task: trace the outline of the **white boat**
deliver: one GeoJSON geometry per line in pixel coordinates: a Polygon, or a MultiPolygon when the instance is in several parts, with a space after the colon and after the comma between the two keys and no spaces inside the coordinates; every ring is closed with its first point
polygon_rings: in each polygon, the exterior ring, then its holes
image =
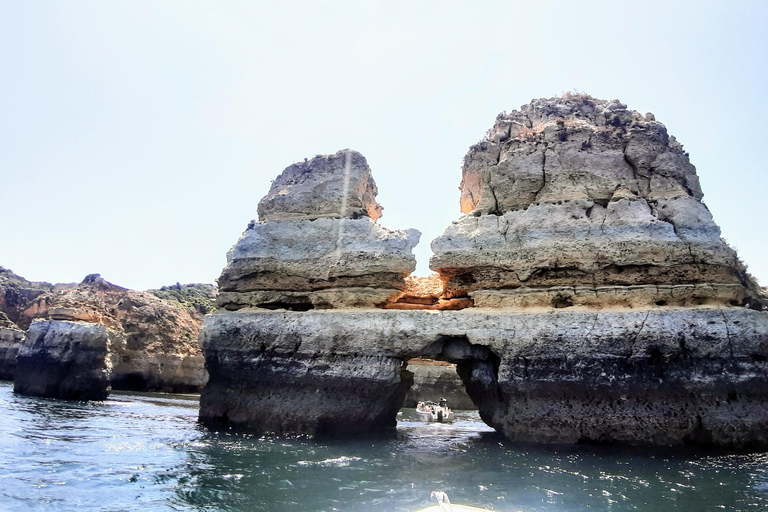
{"type": "Polygon", "coordinates": [[[483,509],[475,507],[461,505],[457,505],[451,504],[444,508],[439,505],[435,505],[415,511],[416,512],[489,512],[489,509],[483,509]]]}
{"type": "Polygon", "coordinates": [[[427,401],[425,402],[419,401],[416,410],[421,420],[431,422],[451,422],[454,418],[454,413],[448,407],[445,399],[442,397],[438,403],[427,401]]]}
{"type": "Polygon", "coordinates": [[[437,501],[437,505],[430,506],[416,511],[414,512],[489,512],[488,509],[483,509],[475,507],[462,505],[451,504],[451,503],[446,493],[439,491],[432,491],[430,498],[437,501]]]}

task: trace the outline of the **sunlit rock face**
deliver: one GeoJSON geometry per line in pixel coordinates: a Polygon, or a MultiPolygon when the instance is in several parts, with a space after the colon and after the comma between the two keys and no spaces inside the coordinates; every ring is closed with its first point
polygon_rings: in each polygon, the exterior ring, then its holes
{"type": "Polygon", "coordinates": [[[258,213],[260,221],[283,220],[310,220],[327,217],[332,218],[357,218],[366,216],[376,220],[380,217],[382,208],[375,200],[378,191],[365,157],[356,151],[343,150],[331,155],[319,155],[309,160],[295,163],[286,168],[273,182],[269,192],[258,204],[258,213]]]}
{"type": "Polygon", "coordinates": [[[231,310],[249,307],[302,309],[380,306],[397,299],[405,287],[405,277],[416,268],[412,250],[419,240],[420,233],[413,229],[389,230],[376,223],[382,209],[375,201],[377,190],[365,158],[355,151],[344,150],[328,156],[318,156],[310,160],[289,166],[275,180],[267,196],[262,199],[258,206],[260,222],[252,222],[227,255],[228,263],[219,279],[219,306],[231,310]]]}
{"type": "Polygon", "coordinates": [[[734,251],[720,237],[720,230],[704,204],[696,171],[683,148],[651,114],[641,115],[617,101],[598,100],[585,95],[568,95],[557,98],[535,100],[508,114],[499,114],[486,139],[471,148],[464,161],[461,186],[462,217],[432,243],[431,267],[440,274],[449,296],[469,295],[479,307],[585,306],[592,307],[647,307],[657,305],[750,305],[761,309],[763,298],[734,251]]]}
{"type": "MultiPolygon", "coordinates": [[[[200,420],[207,425],[243,428],[258,431],[328,435],[362,435],[396,426],[396,414],[414,380],[407,361],[419,357],[456,363],[456,371],[483,420],[511,440],[551,443],[616,443],[640,445],[701,445],[742,449],[768,450],[768,316],[763,295],[720,234],[704,204],[695,171],[681,147],[651,115],[641,116],[619,103],[575,95],[532,102],[517,112],[501,115],[485,141],[471,148],[464,165],[461,204],[465,214],[433,242],[432,265],[445,288],[437,291],[427,281],[409,284],[407,294],[384,304],[357,299],[354,309],[316,309],[335,305],[316,298],[315,291],[332,289],[327,267],[349,281],[352,295],[367,278],[372,290],[405,289],[383,284],[380,258],[351,258],[337,271],[327,256],[332,245],[317,245],[324,221],[341,221],[333,218],[266,221],[252,225],[230,254],[230,263],[220,279],[224,308],[205,318],[200,338],[211,377],[201,396],[200,420]],[[308,245],[327,249],[313,251],[321,264],[311,266],[308,245]],[[248,298],[263,291],[274,293],[272,300],[248,298]],[[305,223],[276,228],[270,222],[305,223]]],[[[351,222],[374,222],[364,215],[351,222]]]]}
{"type": "Polygon", "coordinates": [[[197,339],[202,316],[149,293],[126,289],[108,282],[97,274],[86,276],[83,282],[70,288],[57,288],[36,297],[22,314],[22,318],[88,323],[103,326],[117,334],[109,348],[111,386],[116,389],[126,389],[143,391],[190,392],[199,391],[207,380],[202,353],[197,339]]]}

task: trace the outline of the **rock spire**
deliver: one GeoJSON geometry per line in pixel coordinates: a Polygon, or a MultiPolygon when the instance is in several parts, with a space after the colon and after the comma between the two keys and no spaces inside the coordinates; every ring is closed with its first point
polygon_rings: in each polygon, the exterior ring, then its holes
{"type": "Polygon", "coordinates": [[[375,200],[377,189],[366,160],[359,152],[343,150],[331,155],[325,155],[288,166],[274,181],[268,194],[258,203],[259,222],[253,221],[227,255],[228,264],[219,278],[219,306],[231,310],[249,307],[299,309],[361,307],[381,305],[400,297],[405,286],[404,278],[416,268],[412,249],[419,241],[420,233],[413,229],[389,230],[376,223],[382,208],[375,200]]]}

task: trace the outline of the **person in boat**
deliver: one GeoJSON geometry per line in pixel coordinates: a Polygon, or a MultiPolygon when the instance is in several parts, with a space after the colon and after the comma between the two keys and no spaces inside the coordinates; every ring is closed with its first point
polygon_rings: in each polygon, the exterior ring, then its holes
{"type": "Polygon", "coordinates": [[[440,397],[439,402],[439,406],[442,407],[447,407],[447,401],[444,397],[440,397]]]}

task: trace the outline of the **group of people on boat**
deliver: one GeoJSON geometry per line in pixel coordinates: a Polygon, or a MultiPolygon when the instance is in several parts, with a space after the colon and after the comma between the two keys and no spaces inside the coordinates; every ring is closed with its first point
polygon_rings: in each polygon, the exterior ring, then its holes
{"type": "Polygon", "coordinates": [[[437,403],[432,401],[419,401],[416,408],[421,420],[430,421],[444,422],[453,420],[453,412],[448,408],[446,398],[441,397],[437,403]]]}

